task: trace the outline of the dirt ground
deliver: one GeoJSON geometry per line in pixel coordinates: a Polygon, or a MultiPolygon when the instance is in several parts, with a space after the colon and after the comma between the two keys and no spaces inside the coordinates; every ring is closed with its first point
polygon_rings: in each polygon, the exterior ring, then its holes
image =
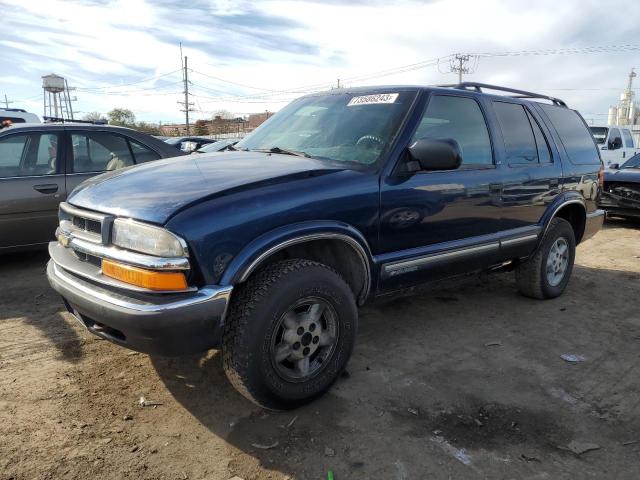
{"type": "Polygon", "coordinates": [[[155,358],[121,349],[86,332],[64,309],[57,295],[49,288],[44,275],[45,254],[16,255],[0,259],[0,479],[180,479],[324,479],[332,469],[335,479],[640,479],[640,224],[610,222],[597,236],[579,247],[573,278],[562,298],[540,302],[517,295],[512,273],[476,276],[431,290],[362,309],[358,342],[347,372],[328,395],[303,409],[284,413],[263,412],[234,391],[225,379],[219,352],[188,358],[155,358]],[[579,364],[562,360],[563,353],[584,356],[579,364]],[[141,407],[140,396],[162,405],[141,407]],[[570,450],[595,448],[581,454],[570,450]]]}

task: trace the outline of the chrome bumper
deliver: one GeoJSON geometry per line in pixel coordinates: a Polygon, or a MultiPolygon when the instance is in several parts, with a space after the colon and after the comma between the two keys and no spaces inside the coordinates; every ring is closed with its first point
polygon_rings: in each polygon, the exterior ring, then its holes
{"type": "Polygon", "coordinates": [[[175,355],[195,353],[219,346],[222,334],[222,326],[232,290],[232,286],[208,286],[192,292],[161,294],[127,292],[92,282],[65,270],[52,259],[47,266],[47,276],[51,285],[63,298],[67,309],[93,333],[117,344],[142,352],[164,355],[175,355]]]}

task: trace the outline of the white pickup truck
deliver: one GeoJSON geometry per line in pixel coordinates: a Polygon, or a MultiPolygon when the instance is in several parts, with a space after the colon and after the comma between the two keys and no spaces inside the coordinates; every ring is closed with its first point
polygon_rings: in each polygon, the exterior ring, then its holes
{"type": "Polygon", "coordinates": [[[23,109],[11,108],[0,108],[0,124],[6,120],[8,120],[12,123],[41,123],[39,117],[32,113],[27,112],[23,109]]]}
{"type": "Polygon", "coordinates": [[[603,161],[605,169],[610,169],[612,165],[616,164],[620,165],[638,152],[633,138],[631,132],[628,128],[614,126],[610,127],[606,126],[590,126],[590,130],[593,137],[600,150],[601,157],[603,161]]]}

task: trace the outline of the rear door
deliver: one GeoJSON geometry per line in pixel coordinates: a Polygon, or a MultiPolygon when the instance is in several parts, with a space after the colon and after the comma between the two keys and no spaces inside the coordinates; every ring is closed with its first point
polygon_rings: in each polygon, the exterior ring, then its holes
{"type": "Polygon", "coordinates": [[[60,160],[63,150],[61,129],[14,132],[0,137],[0,250],[10,247],[25,246],[43,244],[55,238],[58,205],[65,192],[64,169],[64,162],[60,160]]]}
{"type": "MultiPolygon", "coordinates": [[[[522,232],[530,230],[532,235],[537,233],[537,225],[548,207],[561,192],[562,165],[558,155],[550,142],[550,134],[534,110],[523,104],[499,100],[492,101],[504,145],[504,169],[502,201],[502,217],[506,236],[511,232],[522,232]]],[[[505,247],[501,253],[506,259],[525,254],[535,245],[535,237],[529,237],[532,241],[507,243],[511,247],[505,247]]]]}
{"type": "Polygon", "coordinates": [[[73,189],[85,180],[106,171],[114,170],[130,166],[135,164],[134,157],[131,147],[126,137],[114,132],[92,129],[81,129],[67,128],[68,148],[67,170],[66,189],[68,195],[73,189]]]}

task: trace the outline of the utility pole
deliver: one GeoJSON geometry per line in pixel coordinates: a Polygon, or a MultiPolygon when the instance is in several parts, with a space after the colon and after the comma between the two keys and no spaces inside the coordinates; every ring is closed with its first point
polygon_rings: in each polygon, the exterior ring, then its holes
{"type": "MultiPolygon", "coordinates": [[[[184,56],[183,68],[184,94],[184,102],[177,102],[185,107],[181,111],[185,112],[185,118],[186,134],[190,135],[189,112],[192,111],[191,106],[194,104],[189,102],[189,92],[188,85],[189,87],[188,72],[188,60],[187,56],[184,56]]],[[[182,47],[180,43],[181,59],[182,62],[182,47]]]]}
{"type": "Polygon", "coordinates": [[[338,77],[337,82],[337,89],[340,89],[340,80],[338,77]]]}
{"type": "Polygon", "coordinates": [[[15,103],[12,101],[8,101],[8,99],[6,93],[4,95],[4,100],[5,106],[8,110],[10,102],[11,103],[15,103]]]}
{"type": "Polygon", "coordinates": [[[187,135],[189,135],[190,128],[189,127],[189,113],[194,110],[190,107],[194,104],[189,102],[189,68],[187,64],[188,60],[185,54],[184,61],[184,71],[183,75],[184,85],[184,102],[178,102],[179,104],[184,106],[184,109],[180,111],[184,112],[184,117],[185,125],[187,129],[187,135]]]}
{"type": "Polygon", "coordinates": [[[470,73],[470,69],[466,65],[469,61],[471,57],[469,54],[456,54],[450,61],[450,68],[451,72],[458,73],[458,83],[462,83],[462,75],[470,73]]]}

